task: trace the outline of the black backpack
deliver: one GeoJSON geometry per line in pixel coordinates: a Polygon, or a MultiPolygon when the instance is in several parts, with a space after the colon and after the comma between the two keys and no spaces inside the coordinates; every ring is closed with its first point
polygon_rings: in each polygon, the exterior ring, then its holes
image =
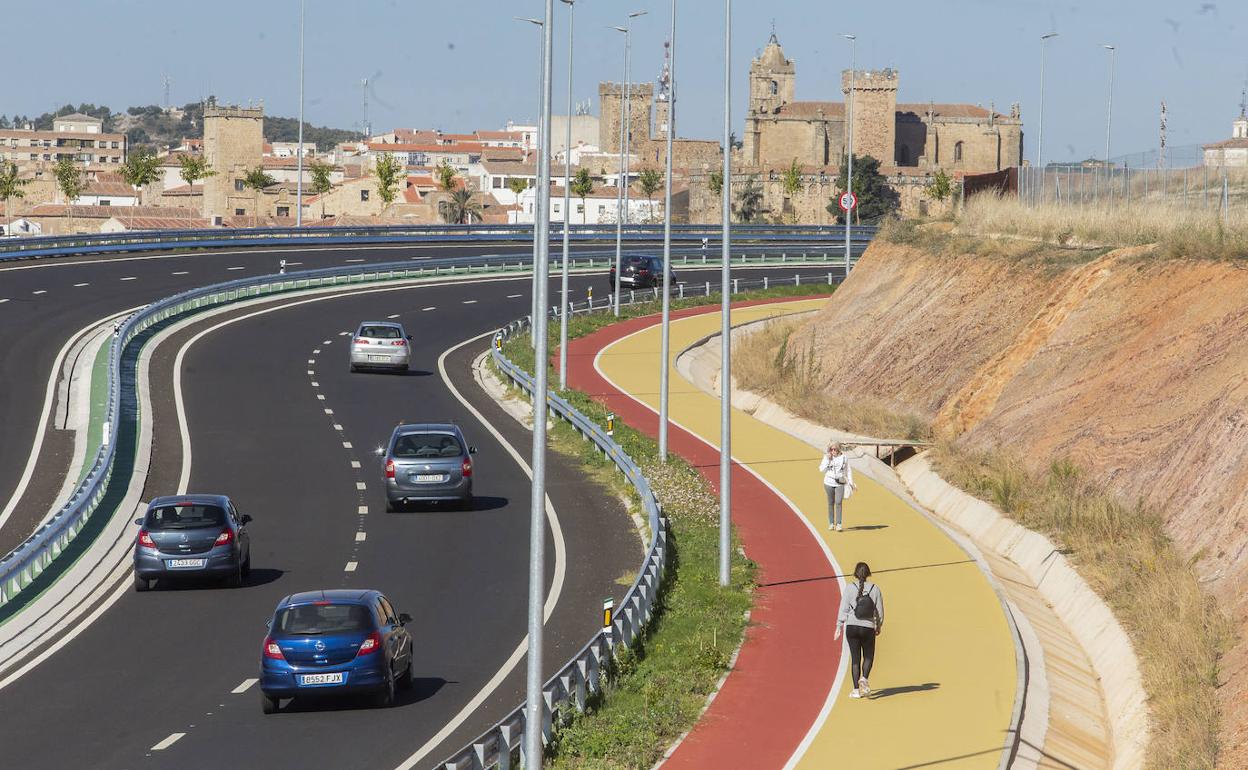
{"type": "Polygon", "coordinates": [[[864,594],[865,581],[860,581],[858,587],[858,593],[854,607],[854,616],[860,620],[870,620],[874,621],[876,617],[876,605],[868,590],[864,594]]]}

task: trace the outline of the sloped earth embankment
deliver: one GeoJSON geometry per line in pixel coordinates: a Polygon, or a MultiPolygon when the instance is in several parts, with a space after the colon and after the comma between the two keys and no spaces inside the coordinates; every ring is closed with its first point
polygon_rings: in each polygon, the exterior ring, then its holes
{"type": "MultiPolygon", "coordinates": [[[[789,341],[788,356],[818,361],[816,382],[841,398],[870,398],[927,418],[939,433],[968,450],[1002,450],[1027,459],[1039,472],[1056,458],[1068,458],[1127,504],[1138,502],[1163,513],[1168,532],[1182,552],[1194,560],[1201,580],[1242,632],[1248,627],[1248,420],[1248,266],[1241,262],[1156,259],[1147,247],[1081,254],[1066,249],[1023,257],[985,256],[880,241],[874,244],[827,308],[796,330],[789,341]]],[[[1223,713],[1222,767],[1248,767],[1248,643],[1239,640],[1222,661],[1219,697],[1223,713]]]]}

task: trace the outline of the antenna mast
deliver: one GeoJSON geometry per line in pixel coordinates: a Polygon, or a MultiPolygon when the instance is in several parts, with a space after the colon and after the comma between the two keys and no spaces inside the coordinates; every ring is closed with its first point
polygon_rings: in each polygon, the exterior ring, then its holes
{"type": "Polygon", "coordinates": [[[165,110],[168,111],[170,107],[170,98],[172,81],[171,76],[167,74],[162,74],[163,98],[163,105],[165,110]]]}
{"type": "Polygon", "coordinates": [[[367,141],[371,136],[371,125],[368,116],[368,77],[361,80],[363,112],[363,126],[364,140],[367,141]]]}

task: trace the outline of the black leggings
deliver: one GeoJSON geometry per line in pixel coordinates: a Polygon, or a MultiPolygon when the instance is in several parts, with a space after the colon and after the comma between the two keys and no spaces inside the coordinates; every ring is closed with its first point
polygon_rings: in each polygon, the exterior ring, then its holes
{"type": "Polygon", "coordinates": [[[875,650],[876,634],[875,629],[868,627],[852,625],[846,625],[845,633],[851,656],[852,685],[857,688],[860,677],[870,677],[875,650]]]}

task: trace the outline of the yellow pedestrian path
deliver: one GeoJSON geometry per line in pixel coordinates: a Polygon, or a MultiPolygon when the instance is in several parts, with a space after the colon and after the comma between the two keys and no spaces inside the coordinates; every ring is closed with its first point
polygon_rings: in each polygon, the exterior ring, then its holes
{"type": "MultiPolygon", "coordinates": [[[[826,503],[818,470],[819,452],[805,443],[738,410],[732,410],[733,457],[790,498],[829,547],[843,571],[851,573],[857,561],[868,561],[883,592],[886,616],[870,684],[876,695],[867,701],[850,699],[849,673],[821,721],[814,724],[801,753],[789,765],[798,768],[997,768],[1010,726],[1017,688],[1015,644],[998,596],[978,566],[937,527],[903,501],[861,473],[854,475],[859,489],[845,505],[846,532],[827,531],[826,503]]],[[[670,411],[673,420],[717,447],[719,434],[719,401],[676,373],[674,358],[685,348],[720,329],[720,312],[672,321],[670,411]]],[[[622,390],[658,410],[660,339],[658,325],[608,345],[597,358],[598,369],[622,390]]],[[[808,300],[742,308],[732,312],[732,324],[816,308],[827,300],[808,300]]],[[[835,613],[836,607],[811,607],[812,612],[835,613]]]]}

